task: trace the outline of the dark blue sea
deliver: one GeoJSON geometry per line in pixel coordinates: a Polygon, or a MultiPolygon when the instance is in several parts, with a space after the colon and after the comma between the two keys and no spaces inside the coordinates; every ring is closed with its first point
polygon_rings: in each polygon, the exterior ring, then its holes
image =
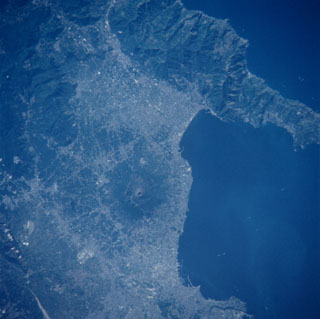
{"type": "MultiPolygon", "coordinates": [[[[203,111],[194,119],[181,142],[182,154],[192,166],[193,183],[189,201],[189,210],[184,232],[180,242],[179,253],[183,276],[194,285],[200,285],[204,297],[224,300],[234,295],[247,303],[248,312],[258,319],[320,319],[320,262],[319,258],[320,244],[320,191],[320,147],[312,145],[304,149],[294,148],[291,136],[284,130],[272,125],[257,129],[243,123],[224,123],[203,111]]],[[[316,36],[319,24],[320,1],[192,1],[184,0],[186,8],[201,10],[217,18],[228,18],[238,33],[249,40],[248,65],[251,72],[265,79],[268,84],[286,97],[299,100],[316,110],[320,107],[319,82],[318,75],[320,70],[319,55],[319,40],[316,36]]]]}
{"type": "Polygon", "coordinates": [[[320,0],[303,1],[299,0],[261,0],[257,1],[249,0],[182,0],[187,9],[201,10],[207,14],[216,18],[227,19],[239,35],[249,40],[249,48],[247,54],[248,68],[254,74],[263,78],[270,87],[279,91],[284,97],[299,100],[315,110],[320,110],[320,81],[319,77],[320,69],[319,57],[320,53],[320,42],[319,38],[320,22],[320,0]]]}
{"type": "MultiPolygon", "coordinates": [[[[116,318],[204,318],[238,318],[244,311],[242,304],[233,299],[226,303],[206,302],[195,289],[185,289],[177,278],[176,244],[181,234],[190,179],[188,168],[177,153],[177,139],[194,112],[194,105],[209,97],[208,106],[232,119],[219,106],[229,102],[241,79],[230,84],[226,77],[247,74],[240,47],[231,45],[238,37],[222,35],[229,32],[223,23],[215,25],[222,33],[206,39],[208,19],[199,20],[197,15],[180,15],[183,10],[169,1],[114,1],[111,7],[109,0],[0,0],[0,318],[116,318]],[[217,61],[210,62],[210,46],[225,40],[227,54],[213,54],[217,61]],[[226,101],[215,102],[222,93],[207,94],[223,78],[226,101]],[[198,97],[189,91],[189,78],[202,95],[198,97]],[[234,70],[225,67],[232,50],[234,70]],[[203,72],[206,63],[213,68],[209,73],[203,72]],[[202,75],[207,76],[208,86],[202,82],[202,75]]],[[[204,297],[222,300],[235,296],[247,304],[248,313],[259,319],[320,319],[320,313],[320,202],[320,146],[309,145],[302,149],[293,145],[292,137],[283,129],[270,124],[258,129],[242,122],[223,122],[202,110],[191,123],[180,144],[182,155],[191,165],[193,181],[188,204],[189,208],[179,248],[181,273],[186,285],[199,286],[204,297]]],[[[320,0],[181,0],[188,9],[201,10],[215,18],[228,18],[238,34],[250,41],[247,55],[249,70],[287,98],[301,101],[320,113],[319,60],[320,0]]],[[[286,100],[275,119],[311,135],[297,140],[306,143],[320,139],[310,130],[318,115],[302,111],[301,123],[295,123],[286,100]]],[[[266,88],[253,80],[247,97],[251,102],[266,88]]],[[[252,123],[259,123],[261,111],[253,114],[252,123]]],[[[276,100],[278,96],[271,94],[260,103],[276,100]]]]}

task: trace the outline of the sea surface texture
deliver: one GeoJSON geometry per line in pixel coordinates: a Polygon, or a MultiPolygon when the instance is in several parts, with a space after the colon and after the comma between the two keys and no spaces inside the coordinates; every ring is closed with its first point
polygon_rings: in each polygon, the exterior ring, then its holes
{"type": "Polygon", "coordinates": [[[206,110],[217,118],[226,122],[243,121],[257,128],[270,123],[284,129],[292,136],[294,147],[302,147],[319,142],[320,115],[300,102],[286,99],[248,71],[245,56],[248,42],[237,35],[228,22],[210,17],[200,12],[186,10],[180,1],[170,0],[84,0],[80,1],[50,0],[13,0],[0,3],[0,254],[0,318],[108,318],[112,319],[127,318],[248,318],[245,301],[230,295],[223,300],[204,298],[199,287],[186,284],[180,273],[178,258],[179,240],[183,231],[192,181],[191,166],[181,155],[180,141],[190,123],[201,110],[206,110]]]}

